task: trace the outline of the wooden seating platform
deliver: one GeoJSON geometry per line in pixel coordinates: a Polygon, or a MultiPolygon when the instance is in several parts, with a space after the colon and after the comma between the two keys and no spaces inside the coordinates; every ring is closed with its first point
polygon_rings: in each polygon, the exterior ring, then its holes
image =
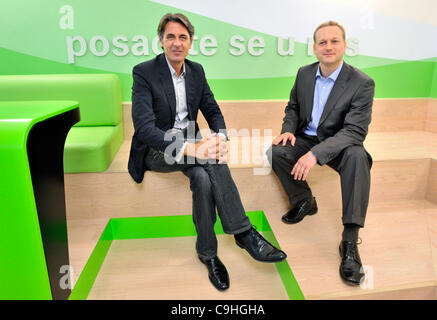
{"type": "MultiPolygon", "coordinates": [[[[219,102],[228,128],[233,128],[242,135],[244,128],[252,135],[270,130],[271,135],[257,140],[246,137],[231,136],[229,156],[241,161],[229,164],[246,210],[263,210],[281,247],[288,255],[287,260],[304,294],[307,299],[437,299],[437,99],[376,99],[373,108],[373,120],[365,145],[374,161],[371,173],[371,195],[365,228],[359,232],[363,243],[358,247],[369,280],[360,287],[350,287],[341,281],[338,270],[340,262],[338,247],[341,237],[341,194],[338,174],[329,168],[316,166],[311,170],[308,181],[318,202],[319,212],[296,225],[282,224],[281,217],[288,209],[288,200],[277,178],[262,162],[263,148],[279,133],[286,101],[263,101],[219,102]],[[245,154],[247,162],[240,163],[245,154]]],[[[130,141],[133,132],[130,115],[130,104],[124,104],[125,140],[109,169],[101,173],[65,174],[65,181],[70,252],[70,261],[77,279],[109,218],[190,214],[192,209],[188,179],[180,172],[165,174],[147,172],[142,184],[137,184],[130,178],[127,169],[130,141]]],[[[239,280],[238,271],[230,272],[231,288],[228,293],[217,293],[211,290],[204,270],[205,291],[194,295],[186,294],[185,299],[283,299],[282,295],[270,293],[261,277],[258,288],[255,275],[251,285],[239,280]]],[[[112,295],[110,287],[96,285],[96,291],[91,291],[90,299],[152,299],[134,287],[135,278],[144,279],[148,271],[144,264],[139,263],[139,269],[125,278],[127,287],[112,295]]],[[[176,290],[172,296],[171,286],[161,284],[158,291],[152,284],[144,290],[157,292],[153,299],[181,299],[181,292],[176,290]]],[[[186,257],[176,263],[185,265],[184,270],[196,270],[204,268],[196,259],[194,246],[185,249],[186,257]]],[[[219,240],[219,253],[235,249],[229,235],[219,240]]],[[[228,257],[224,262],[229,270],[237,270],[239,261],[228,257]]],[[[175,264],[168,258],[163,260],[163,265],[175,264]]],[[[122,286],[124,282],[118,278],[117,286],[122,286]]],[[[205,127],[205,122],[200,121],[201,127],[205,127]]],[[[114,251],[114,257],[122,255],[114,251]]]]}

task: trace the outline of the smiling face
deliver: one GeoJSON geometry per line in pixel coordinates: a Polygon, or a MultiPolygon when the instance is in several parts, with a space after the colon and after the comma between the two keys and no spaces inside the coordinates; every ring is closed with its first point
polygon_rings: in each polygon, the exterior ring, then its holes
{"type": "Polygon", "coordinates": [[[322,67],[330,68],[330,69],[338,67],[342,63],[343,56],[346,50],[346,41],[344,40],[342,31],[339,27],[335,26],[328,26],[320,28],[315,35],[314,52],[322,67]]]}
{"type": "Polygon", "coordinates": [[[188,54],[192,44],[192,39],[191,39],[188,31],[182,23],[171,21],[166,24],[163,36],[160,40],[160,43],[168,60],[175,70],[180,67],[188,54]]]}

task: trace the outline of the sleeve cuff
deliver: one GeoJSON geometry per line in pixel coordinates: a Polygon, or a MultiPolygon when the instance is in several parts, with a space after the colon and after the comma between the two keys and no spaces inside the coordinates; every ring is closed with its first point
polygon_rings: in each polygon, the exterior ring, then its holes
{"type": "Polygon", "coordinates": [[[181,148],[178,154],[176,155],[175,160],[178,164],[182,159],[184,154],[184,151],[188,143],[189,142],[185,142],[181,148]]]}
{"type": "Polygon", "coordinates": [[[226,135],[221,132],[220,132],[216,134],[218,135],[216,136],[221,136],[225,138],[226,141],[228,139],[226,135]]]}

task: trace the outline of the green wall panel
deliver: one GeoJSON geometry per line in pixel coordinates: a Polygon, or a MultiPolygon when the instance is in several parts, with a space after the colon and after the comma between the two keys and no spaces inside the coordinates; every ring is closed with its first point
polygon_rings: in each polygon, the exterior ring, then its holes
{"type": "MultiPolygon", "coordinates": [[[[375,93],[375,98],[398,98],[437,97],[437,85],[436,62],[429,60],[405,62],[361,69],[374,79],[376,84],[375,93]]],[[[288,77],[244,79],[208,79],[216,99],[221,100],[282,99],[288,99],[290,91],[294,82],[295,74],[288,77]]],[[[0,47],[0,69],[3,74],[37,74],[60,73],[109,73],[106,71],[82,67],[74,65],[61,63],[27,55],[6,49],[0,47]]],[[[132,79],[131,74],[116,73],[120,80],[122,88],[122,101],[131,101],[131,95],[132,79]]],[[[348,63],[351,59],[345,59],[348,63]]]]}

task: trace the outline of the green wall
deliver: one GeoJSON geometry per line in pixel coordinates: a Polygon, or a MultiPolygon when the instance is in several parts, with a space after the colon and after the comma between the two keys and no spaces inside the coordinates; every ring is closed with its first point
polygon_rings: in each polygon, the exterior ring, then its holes
{"type": "MultiPolygon", "coordinates": [[[[188,57],[204,66],[208,80],[217,100],[274,99],[288,99],[298,67],[316,61],[315,57],[307,54],[310,44],[295,41],[293,55],[279,55],[277,37],[272,35],[154,2],[143,0],[96,0],[90,1],[70,0],[66,9],[64,1],[42,0],[3,0],[0,4],[0,74],[93,73],[116,73],[121,80],[123,101],[131,101],[132,71],[134,65],[154,57],[161,49],[153,49],[153,42],[160,17],[167,12],[181,12],[187,15],[195,27],[197,38],[192,48],[199,53],[188,57]],[[200,41],[207,36],[213,36],[218,45],[205,51],[214,53],[208,56],[200,48],[200,41]],[[246,48],[240,56],[229,52],[237,48],[231,44],[230,38],[237,35],[245,39],[241,44],[246,48]],[[253,37],[263,38],[264,48],[258,48],[254,51],[263,53],[255,56],[249,52],[249,40],[253,37]],[[93,52],[92,43],[97,36],[106,40],[109,49],[105,51],[103,42],[96,40],[93,52]],[[134,47],[144,50],[144,54],[139,56],[134,54],[134,47]],[[134,37],[143,37],[148,41],[141,47],[141,41],[134,37]],[[73,41],[74,37],[83,41],[85,48],[79,40],[73,41]],[[84,54],[74,55],[82,49],[84,54]],[[121,37],[127,41],[117,42],[121,37]]],[[[349,51],[344,60],[369,74],[376,82],[375,94],[376,98],[396,98],[437,97],[436,58],[412,61],[393,58],[355,54],[362,51],[369,52],[358,39],[352,38],[348,43],[356,44],[356,48],[349,51]]],[[[311,19],[311,13],[297,17],[303,21],[311,19]]],[[[345,5],[343,14],[346,21],[350,10],[345,5]]],[[[373,47],[383,46],[387,43],[371,43],[373,47]]],[[[290,29],[290,37],[297,31],[290,29]]],[[[313,30],[308,30],[310,37],[313,30]]]]}

